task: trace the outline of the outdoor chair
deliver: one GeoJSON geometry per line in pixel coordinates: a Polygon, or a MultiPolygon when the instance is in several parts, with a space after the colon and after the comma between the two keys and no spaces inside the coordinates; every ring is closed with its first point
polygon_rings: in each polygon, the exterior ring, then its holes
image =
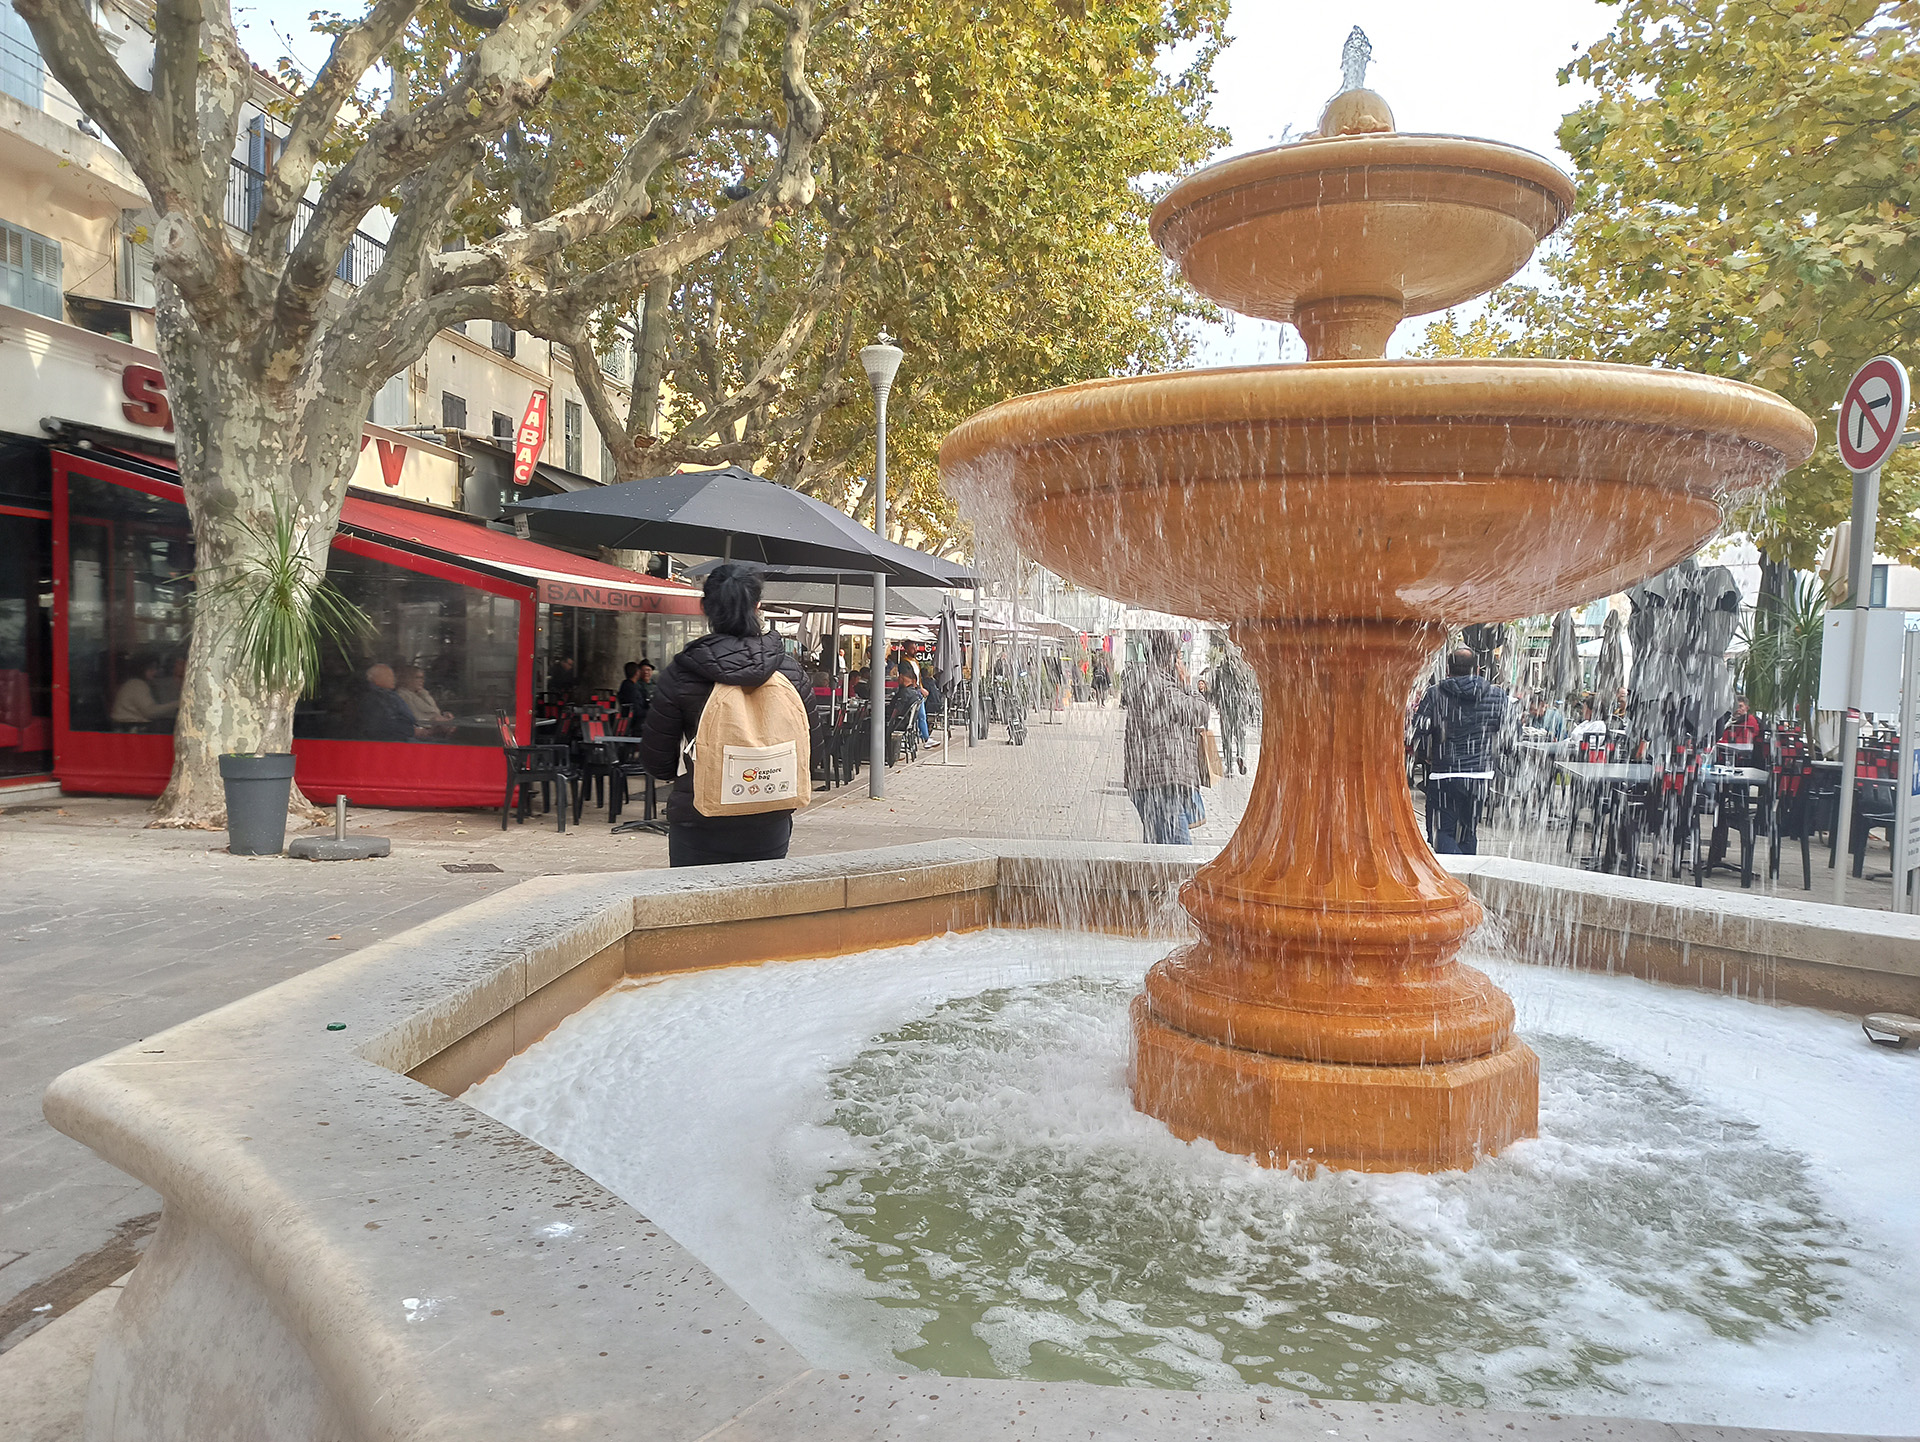
{"type": "Polygon", "coordinates": [[[917,726],[914,719],[918,704],[917,700],[909,694],[897,693],[888,702],[887,723],[886,762],[890,767],[903,758],[910,762],[917,760],[920,744],[917,726]]]}
{"type": "Polygon", "coordinates": [[[1803,866],[1803,888],[1811,891],[1811,836],[1814,829],[1815,773],[1803,733],[1783,727],[1774,734],[1769,763],[1772,780],[1772,794],[1768,808],[1769,878],[1777,881],[1780,871],[1780,843],[1783,838],[1799,840],[1803,866]]]}
{"type": "Polygon", "coordinates": [[[508,814],[512,810],[517,823],[523,823],[531,809],[531,787],[540,787],[543,811],[555,811],[558,830],[564,834],[577,780],[566,745],[555,744],[519,745],[516,739],[512,722],[505,713],[496,713],[507,772],[501,815],[502,830],[507,829],[508,814]],[[553,807],[553,789],[560,788],[560,805],[553,807]]]}
{"type": "Polygon", "coordinates": [[[583,813],[588,791],[592,791],[595,805],[607,804],[609,824],[617,824],[620,813],[630,798],[629,781],[637,777],[647,781],[648,800],[643,819],[654,820],[656,805],[651,778],[635,749],[607,741],[607,722],[596,717],[588,717],[582,721],[583,731],[580,744],[579,781],[574,800],[574,816],[577,825],[583,813]]]}
{"type": "Polygon", "coordinates": [[[1863,876],[1867,843],[1871,830],[1884,830],[1891,847],[1896,816],[1897,753],[1890,747],[1861,748],[1857,770],[1856,793],[1850,829],[1849,844],[1853,876],[1857,879],[1863,876]]]}

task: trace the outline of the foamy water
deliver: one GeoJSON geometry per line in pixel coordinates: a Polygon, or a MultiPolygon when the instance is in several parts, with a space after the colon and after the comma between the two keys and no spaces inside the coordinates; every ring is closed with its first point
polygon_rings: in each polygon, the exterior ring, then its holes
{"type": "Polygon", "coordinates": [[[1920,1102],[1915,1058],[1871,1048],[1847,1019],[1609,978],[1476,959],[1515,997],[1522,1035],[1542,1054],[1542,1134],[1463,1174],[1377,1176],[1275,1172],[1172,1136],[1130,1107],[1125,1003],[1165,943],[1040,932],[987,932],[846,958],[689,974],[624,987],[574,1016],[466,1098],[595,1176],[686,1244],[816,1364],[1182,1387],[1292,1387],[1318,1396],[1536,1408],[1702,1422],[1911,1433],[1920,1391],[1910,1272],[1920,1231],[1920,1170],[1909,1136],[1920,1102]]]}

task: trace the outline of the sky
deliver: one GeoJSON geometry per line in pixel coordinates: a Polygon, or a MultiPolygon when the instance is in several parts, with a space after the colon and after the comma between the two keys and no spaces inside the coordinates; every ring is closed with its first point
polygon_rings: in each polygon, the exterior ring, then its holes
{"type": "MultiPolygon", "coordinates": [[[[1568,168],[1555,140],[1560,118],[1587,96],[1582,86],[1559,84],[1555,72],[1608,30],[1614,8],[1597,0],[1360,0],[1307,4],[1289,0],[1235,0],[1229,26],[1233,41],[1215,64],[1214,122],[1231,131],[1230,154],[1275,144],[1290,126],[1295,134],[1311,129],[1325,103],[1339,87],[1341,49],[1354,24],[1366,30],[1374,51],[1367,83],[1387,99],[1402,131],[1456,134],[1498,140],[1535,150],[1568,168]]],[[[311,34],[307,18],[317,0],[235,0],[234,13],[254,59],[269,66],[284,49],[279,36],[291,39],[296,58],[310,68],[325,57],[326,41],[311,34]]],[[[1291,328],[1244,319],[1230,327],[1210,327],[1202,340],[1200,363],[1214,365],[1305,359],[1291,328]]],[[[1403,323],[1390,355],[1417,341],[1425,321],[1403,323]]]]}

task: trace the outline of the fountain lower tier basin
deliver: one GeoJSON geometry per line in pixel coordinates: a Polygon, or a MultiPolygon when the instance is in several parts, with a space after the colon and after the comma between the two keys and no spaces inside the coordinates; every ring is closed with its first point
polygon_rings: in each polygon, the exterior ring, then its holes
{"type": "Polygon", "coordinates": [[[1137,1109],[1163,1122],[1183,1141],[1203,1140],[1266,1165],[1283,1167],[1295,1163],[1374,1172],[1461,1170],[1537,1133],[1539,1106],[1539,1062],[1531,1048],[1510,1038],[1494,1053],[1458,1061],[1393,1066],[1312,1062],[1224,1045],[1172,1027],[1155,1015],[1144,993],[1132,1005],[1134,1064],[1131,1092],[1137,1109]]]}
{"type": "Polygon", "coordinates": [[[1096,381],[1005,401],[961,423],[940,448],[941,473],[969,514],[1002,525],[1022,549],[1066,578],[1137,604],[1209,619],[1298,618],[1493,620],[1554,610],[1620,589],[1681,559],[1716,532],[1727,505],[1768,484],[1812,454],[1814,425],[1779,396],[1742,383],[1678,372],[1573,361],[1344,361],[1200,371],[1096,381]]]}
{"type": "MultiPolygon", "coordinates": [[[[913,1367],[925,1393],[943,1396],[956,1377],[1117,1383],[1152,1418],[1173,1389],[1306,1394],[1323,1402],[1515,1407],[1541,1412],[1619,1412],[1701,1424],[1899,1427],[1920,1389],[1903,1272],[1920,1200],[1897,1201],[1874,1130],[1896,1127],[1920,1092],[1920,1071],[1870,1050],[1851,1020],[1475,956],[1514,992],[1528,1045],[1510,1051],[1543,1081],[1539,1134],[1468,1171],[1376,1177],[1305,1166],[1270,1172],[1207,1145],[1184,1145],[1129,1105],[1129,1000],[1155,947],[1102,934],[999,929],[837,958],[635,981],[603,998],[466,1095],[474,1105],[569,1159],[688,1246],[824,1372],[913,1367]]],[[[1389,1095],[1415,1068],[1376,1068],[1389,1095]]],[[[1457,1101],[1486,1063],[1458,1067],[1457,1101]]]]}

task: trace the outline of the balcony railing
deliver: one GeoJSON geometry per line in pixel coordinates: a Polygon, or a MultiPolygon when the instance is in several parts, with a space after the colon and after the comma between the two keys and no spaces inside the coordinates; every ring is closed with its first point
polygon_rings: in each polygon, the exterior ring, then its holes
{"type": "MultiPolygon", "coordinates": [[[[264,174],[239,160],[232,159],[225,203],[225,222],[241,232],[251,233],[263,199],[265,182],[264,174]]],[[[356,229],[336,269],[337,278],[357,288],[370,278],[384,261],[386,250],[385,242],[356,229]]],[[[289,249],[298,244],[315,210],[313,202],[302,198],[291,229],[289,249]]]]}

